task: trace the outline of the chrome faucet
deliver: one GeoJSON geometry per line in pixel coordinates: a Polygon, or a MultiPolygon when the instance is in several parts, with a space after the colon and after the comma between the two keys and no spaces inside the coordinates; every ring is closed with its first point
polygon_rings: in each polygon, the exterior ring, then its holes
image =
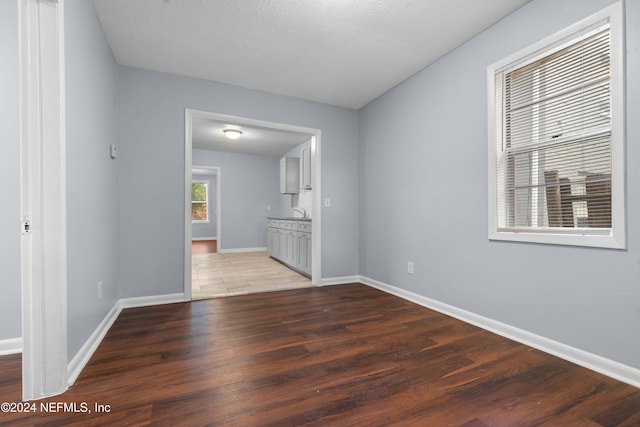
{"type": "Polygon", "coordinates": [[[301,213],[303,218],[307,218],[307,213],[305,209],[303,208],[296,207],[292,210],[301,213]]]}

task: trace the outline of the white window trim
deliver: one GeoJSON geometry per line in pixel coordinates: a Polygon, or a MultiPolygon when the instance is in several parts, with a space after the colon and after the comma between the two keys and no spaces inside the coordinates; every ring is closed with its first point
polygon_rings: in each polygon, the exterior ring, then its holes
{"type": "Polygon", "coordinates": [[[622,249],[626,249],[626,208],[625,113],[625,57],[623,8],[620,1],[597,13],[488,67],[487,71],[488,127],[488,240],[495,240],[540,243],[622,249]],[[612,224],[611,231],[604,234],[572,234],[548,230],[537,232],[529,229],[504,231],[498,228],[496,160],[497,156],[495,145],[498,132],[496,128],[495,93],[495,77],[496,73],[512,64],[526,59],[530,61],[548,55],[549,50],[575,39],[576,34],[584,31],[598,23],[606,20],[610,22],[611,46],[612,140],[611,146],[612,156],[611,184],[612,192],[612,224]]]}
{"type": "MultiPolygon", "coordinates": [[[[208,180],[192,180],[192,183],[206,184],[206,200],[205,202],[207,206],[207,219],[205,220],[193,220],[192,218],[192,223],[195,224],[205,224],[210,223],[210,206],[209,199],[210,201],[209,193],[210,181],[208,180]]],[[[196,203],[196,201],[191,200],[191,204],[196,203]]],[[[202,203],[202,201],[198,201],[197,203],[202,203]]]]}

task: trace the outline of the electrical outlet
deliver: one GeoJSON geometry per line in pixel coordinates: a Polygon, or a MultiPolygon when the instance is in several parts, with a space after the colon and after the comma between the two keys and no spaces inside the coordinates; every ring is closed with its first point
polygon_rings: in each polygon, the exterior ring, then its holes
{"type": "Polygon", "coordinates": [[[102,281],[99,281],[97,287],[98,285],[98,299],[101,300],[103,296],[103,285],[102,281]]]}
{"type": "Polygon", "coordinates": [[[408,274],[414,275],[414,263],[409,261],[407,265],[407,270],[408,274]]]}

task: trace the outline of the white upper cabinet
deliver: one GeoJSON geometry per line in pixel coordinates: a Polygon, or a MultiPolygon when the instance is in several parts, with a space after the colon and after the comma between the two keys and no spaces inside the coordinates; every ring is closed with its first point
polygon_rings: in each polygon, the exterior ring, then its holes
{"type": "Polygon", "coordinates": [[[312,147],[308,146],[302,149],[301,175],[302,183],[302,190],[310,190],[312,187],[311,159],[311,148],[312,147]]]}
{"type": "Polygon", "coordinates": [[[299,158],[285,157],[280,159],[280,193],[285,194],[298,194],[300,189],[300,162],[299,158]]]}

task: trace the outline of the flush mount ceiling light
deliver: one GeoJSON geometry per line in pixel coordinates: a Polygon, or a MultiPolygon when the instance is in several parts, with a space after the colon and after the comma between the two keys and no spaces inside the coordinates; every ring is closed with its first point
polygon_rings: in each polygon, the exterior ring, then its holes
{"type": "Polygon", "coordinates": [[[241,130],[235,129],[224,129],[223,132],[226,136],[228,138],[233,140],[237,140],[243,133],[241,130]]]}

